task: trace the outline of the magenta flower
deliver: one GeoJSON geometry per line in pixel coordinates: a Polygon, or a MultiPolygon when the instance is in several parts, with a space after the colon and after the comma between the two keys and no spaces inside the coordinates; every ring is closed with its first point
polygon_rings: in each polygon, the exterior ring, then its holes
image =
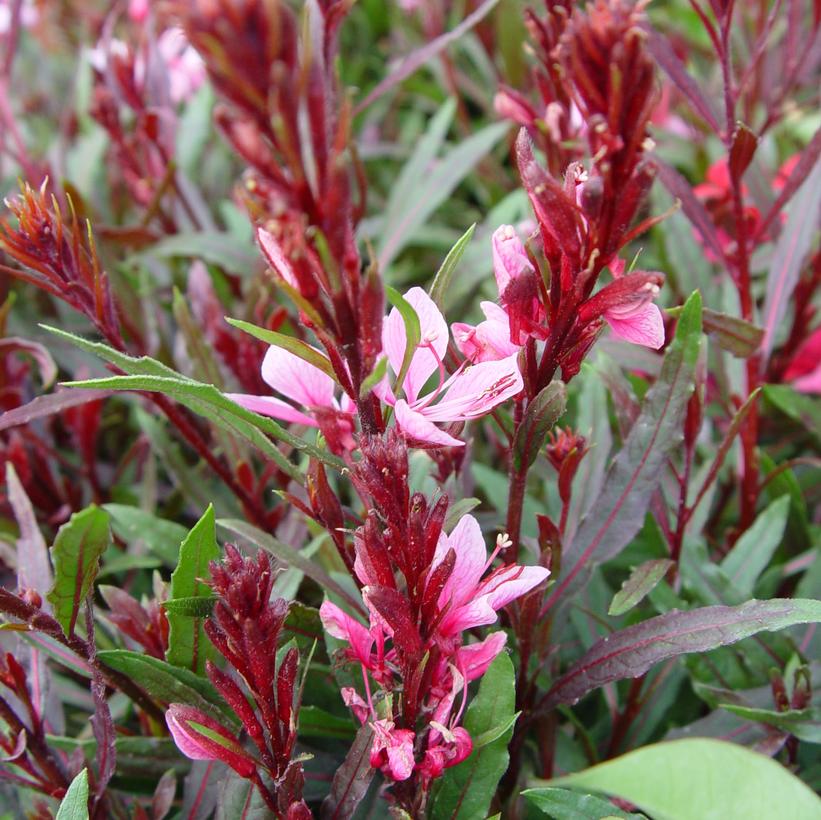
{"type": "Polygon", "coordinates": [[[521,347],[511,342],[509,320],[506,311],[496,303],[483,301],[481,307],[486,319],[475,327],[465,323],[454,323],[451,327],[456,344],[461,353],[470,361],[475,363],[500,360],[517,354],[521,347]]]}
{"type": "Polygon", "coordinates": [[[375,721],[371,724],[374,730],[374,738],[371,750],[370,761],[372,767],[380,769],[393,780],[398,781],[408,780],[415,766],[414,749],[415,732],[408,729],[397,729],[392,721],[384,719],[375,721]]]}
{"type": "MultiPolygon", "coordinates": [[[[455,551],[455,565],[439,596],[439,607],[447,610],[438,628],[439,635],[445,638],[455,638],[468,628],[495,623],[498,617],[497,611],[532,589],[548,577],[550,571],[540,566],[505,565],[486,575],[494,558],[508,544],[503,537],[498,537],[496,549],[488,556],[479,524],[473,516],[467,515],[462,517],[450,535],[441,533],[434,558],[434,568],[442,562],[450,549],[455,551]]],[[[498,641],[488,644],[486,638],[486,646],[481,649],[474,647],[473,665],[484,670],[504,645],[498,641]]]]}
{"type": "MultiPolygon", "coordinates": [[[[413,356],[402,387],[405,397],[397,400],[385,379],[375,390],[381,399],[394,407],[397,425],[410,439],[434,445],[463,446],[463,442],[436,427],[434,423],[466,421],[486,415],[496,406],[519,393],[523,386],[516,353],[498,361],[484,361],[471,366],[461,366],[449,379],[445,377],[444,360],[448,345],[448,329],[444,318],[430,297],[420,287],[413,287],[405,296],[420,318],[421,341],[413,356]],[[419,395],[433,374],[438,374],[438,383],[431,393],[419,395]]],[[[404,322],[398,310],[394,308],[383,324],[383,347],[394,375],[400,372],[405,353],[407,339],[404,322]]]]}
{"type": "Polygon", "coordinates": [[[226,394],[229,398],[252,412],[286,421],[313,427],[321,427],[330,445],[337,441],[340,446],[331,449],[351,449],[354,445],[352,436],[355,405],[345,394],[339,402],[335,397],[335,382],[328,374],[292,353],[276,346],[270,346],[264,358],[261,369],[262,378],[273,390],[289,399],[293,404],[272,396],[260,396],[244,394],[226,394]]]}

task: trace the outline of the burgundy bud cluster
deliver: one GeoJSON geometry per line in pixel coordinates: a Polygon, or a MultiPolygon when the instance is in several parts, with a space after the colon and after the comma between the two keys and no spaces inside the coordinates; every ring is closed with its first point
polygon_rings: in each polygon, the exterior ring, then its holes
{"type": "Polygon", "coordinates": [[[295,820],[312,817],[302,798],[303,778],[301,763],[292,759],[295,745],[298,707],[296,692],[299,654],[295,647],[289,648],[281,658],[277,652],[281,633],[288,611],[288,603],[282,599],[271,599],[274,572],[268,555],[260,551],[256,559],[244,558],[235,547],[227,545],[225,561],[211,564],[211,586],[218,598],[212,614],[205,624],[206,634],[228,664],[224,671],[209,660],[206,671],[212,683],[241,722],[257,753],[248,750],[236,734],[213,717],[189,706],[173,703],[167,715],[167,723],[179,748],[190,758],[223,760],[240,775],[256,785],[269,808],[279,817],[295,820]]]}
{"type": "Polygon", "coordinates": [[[12,216],[0,219],[0,248],[10,257],[28,270],[23,270],[0,265],[0,270],[31,283],[54,296],[61,299],[86,316],[109,338],[119,338],[119,324],[107,275],[101,266],[89,227],[81,222],[70,203],[68,218],[63,212],[54,196],[49,202],[45,182],[37,192],[26,184],[22,187],[20,196],[6,201],[12,216]]]}
{"type": "Polygon", "coordinates": [[[155,587],[155,598],[148,602],[139,602],[125,591],[117,587],[101,585],[98,589],[109,608],[107,617],[122,633],[135,642],[150,656],[164,660],[168,647],[169,625],[165,610],[162,605],[167,595],[167,590],[160,582],[155,587]]]}
{"type": "Polygon", "coordinates": [[[500,298],[510,320],[511,342],[527,345],[524,373],[527,396],[533,398],[560,371],[564,382],[575,376],[606,320],[619,336],[657,348],[664,342],[660,314],[648,316],[648,308],[664,280],[660,273],[640,271],[625,274],[619,250],[654,221],[650,219],[632,227],[655,176],[646,154],[648,123],[655,104],[653,61],[645,49],[640,6],[621,0],[597,0],[582,10],[564,2],[550,3],[544,21],[530,13],[528,24],[542,62],[537,85],[544,97],[546,116],[556,128],[524,125],[515,144],[518,169],[538,222],[538,241],[531,240],[530,255],[532,263],[512,278],[500,298]],[[589,160],[582,162],[580,152],[563,148],[571,123],[578,121],[579,146],[585,143],[589,160]],[[596,290],[605,267],[610,269],[614,281],[596,290]],[[546,168],[534,153],[534,141],[545,152],[546,168]],[[544,341],[539,355],[534,344],[544,341]]]}
{"type": "Polygon", "coordinates": [[[377,400],[359,396],[362,383],[372,371],[381,350],[381,325],[385,307],[382,281],[373,267],[364,272],[353,232],[364,211],[365,179],[350,143],[350,104],[339,88],[335,70],[338,28],[352,4],[342,0],[307,5],[306,24],[302,29],[289,5],[255,0],[188,0],[171,4],[174,13],[205,62],[212,83],[224,101],[215,114],[217,125],[234,150],[248,165],[242,193],[252,220],[259,226],[258,239],[279,284],[299,308],[301,323],[312,329],[326,350],[338,380],[351,400],[358,403],[363,429],[372,434],[381,428],[377,400]],[[307,123],[307,137],[300,123],[307,123]]]}

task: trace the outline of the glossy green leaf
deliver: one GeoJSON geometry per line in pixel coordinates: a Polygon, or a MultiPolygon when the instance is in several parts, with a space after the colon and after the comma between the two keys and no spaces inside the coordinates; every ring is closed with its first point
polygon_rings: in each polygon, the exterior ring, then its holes
{"type": "Polygon", "coordinates": [[[802,710],[788,710],[783,712],[734,704],[719,704],[721,708],[747,720],[763,723],[790,734],[805,742],[817,744],[821,744],[821,707],[813,707],[802,710]]]}
{"type": "Polygon", "coordinates": [[[202,595],[170,599],[163,601],[161,605],[166,612],[191,618],[201,618],[208,617],[212,612],[215,604],[218,599],[215,595],[202,595]]]}
{"type": "Polygon", "coordinates": [[[821,814],[821,799],[777,761],[741,746],[717,740],[692,738],[650,745],[589,769],[550,781],[554,785],[602,792],[629,801],[656,820],[708,820],[789,818],[793,820],[816,820],[821,814]]]}
{"type": "MultiPolygon", "coordinates": [[[[211,588],[202,580],[210,577],[209,563],[221,558],[221,552],[216,540],[216,528],[213,507],[209,506],[200,520],[192,529],[180,547],[179,562],[171,577],[170,600],[198,598],[214,603],[211,588]]],[[[169,626],[169,645],[165,656],[169,663],[204,674],[206,660],[214,651],[204,631],[201,617],[193,618],[172,608],[167,611],[169,626]]]]}
{"type": "Polygon", "coordinates": [[[47,598],[52,603],[55,616],[60,623],[66,635],[73,635],[79,611],[91,589],[99,568],[99,560],[111,541],[108,512],[94,505],[72,515],[68,522],[60,527],[51,550],[55,573],[54,585],[47,598]]]}
{"type": "Polygon", "coordinates": [[[61,802],[55,820],[88,820],[89,816],[88,805],[89,792],[88,771],[84,768],[72,781],[61,802]]]}
{"type": "Polygon", "coordinates": [[[162,703],[180,703],[196,707],[212,715],[215,719],[224,720],[226,715],[232,715],[209,680],[198,675],[186,668],[174,666],[162,660],[141,652],[117,649],[98,651],[98,658],[103,664],[139,682],[140,686],[151,696],[162,703]]]}
{"type": "Polygon", "coordinates": [[[508,655],[503,652],[493,662],[481,680],[478,692],[469,705],[462,723],[473,739],[501,728],[502,733],[493,740],[475,749],[465,761],[447,770],[434,788],[430,812],[431,820],[444,820],[448,818],[468,820],[486,816],[499,781],[507,768],[509,757],[507,748],[512,735],[515,716],[515,678],[513,665],[508,655]]]}
{"type": "Polygon", "coordinates": [[[603,820],[611,818],[619,818],[623,820],[630,820],[644,816],[622,811],[610,802],[600,797],[587,794],[581,794],[568,789],[546,787],[542,788],[525,790],[521,794],[527,801],[542,811],[545,815],[553,820],[603,820]]]}
{"type": "Polygon", "coordinates": [[[627,612],[639,603],[663,578],[674,562],[668,559],[655,559],[644,562],[634,569],[619,591],[614,596],[608,611],[609,616],[620,616],[627,612]]]}
{"type": "Polygon", "coordinates": [[[207,231],[175,234],[167,236],[151,245],[143,254],[160,258],[173,258],[200,259],[205,262],[219,266],[228,271],[242,274],[249,273],[261,267],[261,259],[252,244],[242,240],[230,233],[211,230],[207,231]]]}
{"type": "Polygon", "coordinates": [[[460,261],[472,238],[476,228],[475,222],[468,229],[456,242],[446,256],[435,276],[429,290],[430,297],[440,310],[444,310],[445,297],[450,285],[452,277],[460,261]]]}

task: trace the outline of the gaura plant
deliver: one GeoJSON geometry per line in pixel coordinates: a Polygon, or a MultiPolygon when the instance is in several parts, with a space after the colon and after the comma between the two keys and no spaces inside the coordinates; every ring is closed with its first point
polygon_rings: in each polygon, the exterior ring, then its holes
{"type": "Polygon", "coordinates": [[[819,339],[821,144],[816,113],[821,15],[817,3],[591,0],[372,3],[343,0],[144,0],[115,4],[64,2],[0,5],[0,169],[7,194],[0,232],[0,447],[4,460],[0,556],[0,791],[10,818],[310,818],[819,817],[819,711],[819,339]]]}

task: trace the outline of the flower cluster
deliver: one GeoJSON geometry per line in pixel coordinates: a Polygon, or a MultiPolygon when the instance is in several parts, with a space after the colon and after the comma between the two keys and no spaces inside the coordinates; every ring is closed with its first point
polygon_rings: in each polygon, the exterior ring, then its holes
{"type": "Polygon", "coordinates": [[[374,728],[371,763],[397,784],[411,781],[425,792],[429,781],[465,758],[473,747],[468,733],[459,725],[464,710],[468,683],[480,677],[506,644],[505,632],[496,632],[473,644],[465,639],[467,630],[496,623],[498,611],[545,580],[549,572],[543,567],[506,564],[493,568],[494,560],[509,543],[502,535],[489,557],[477,519],[465,514],[448,534],[444,528],[448,504],[446,495],[431,503],[408,487],[407,447],[396,431],[362,442],[363,459],[355,467],[353,480],[360,493],[370,501],[371,511],[354,535],[355,571],[370,618],[366,625],[331,601],[324,602],[319,613],[328,632],[347,644],[343,656],[361,667],[363,693],[347,688],[342,695],[360,721],[374,728]]]}

